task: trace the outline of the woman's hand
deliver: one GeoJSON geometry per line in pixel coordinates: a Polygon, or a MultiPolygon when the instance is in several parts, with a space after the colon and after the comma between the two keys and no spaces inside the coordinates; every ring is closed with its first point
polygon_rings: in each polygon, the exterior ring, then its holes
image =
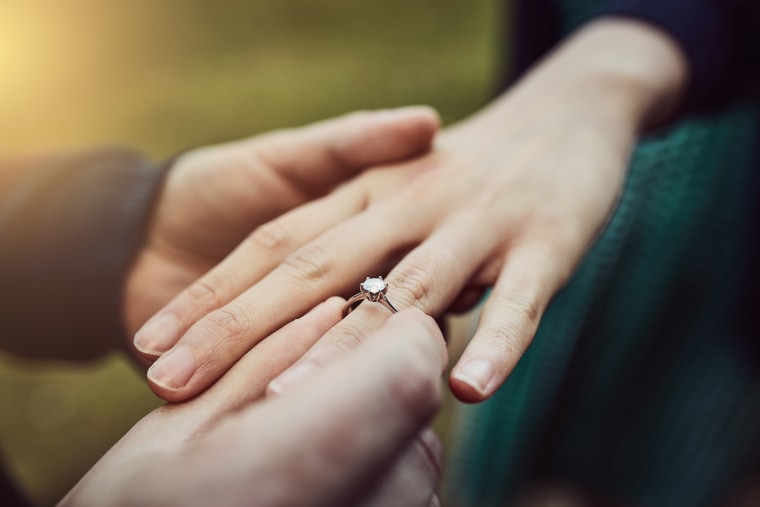
{"type": "Polygon", "coordinates": [[[446,349],[434,321],[415,310],[397,315],[374,333],[375,337],[314,377],[314,381],[274,400],[259,401],[268,381],[299,356],[327,329],[339,320],[343,299],[334,298],[281,329],[243,357],[219,382],[200,396],[184,404],[163,406],[146,416],[101,459],[60,504],[64,506],[110,505],[176,506],[321,506],[334,505],[426,507],[431,504],[441,465],[441,446],[436,436],[426,427],[441,400],[441,375],[446,364],[446,349]]]}
{"type": "MultiPolygon", "coordinates": [[[[350,294],[365,277],[390,272],[386,278],[391,287],[388,296],[398,308],[416,307],[437,316],[453,305],[463,307],[473,304],[486,287],[493,286],[476,334],[451,374],[451,387],[460,400],[480,402],[500,386],[530,342],[546,306],[570,275],[608,218],[623,183],[629,153],[640,129],[666,118],[675,107],[686,69],[673,42],[655,30],[631,21],[600,21],[584,30],[487,110],[441,134],[434,151],[415,161],[363,175],[325,197],[286,214],[257,230],[247,241],[198,283],[212,289],[217,298],[204,300],[186,290],[158,314],[180,324],[170,332],[149,326],[138,332],[138,340],[155,339],[174,345],[148,372],[153,391],[168,400],[182,400],[201,392],[242,355],[276,328],[331,294],[350,294]],[[262,268],[255,273],[245,267],[253,262],[262,268]]],[[[366,302],[334,328],[293,368],[271,384],[271,390],[281,393],[360,341],[387,316],[387,310],[366,302]]]]}
{"type": "MultiPolygon", "coordinates": [[[[318,198],[370,166],[404,159],[427,151],[438,126],[437,116],[429,108],[413,107],[395,110],[356,113],[299,129],[275,132],[242,141],[190,151],[179,158],[171,169],[155,211],[149,234],[129,275],[125,291],[124,308],[125,323],[130,335],[166,303],[224,258],[252,230],[288,210],[318,198]]],[[[208,303],[216,301],[218,287],[196,284],[190,289],[195,297],[208,303]]],[[[245,277],[261,268],[254,259],[240,267],[237,276],[245,277]]],[[[155,349],[163,351],[167,345],[149,340],[140,347],[148,356],[155,349]]],[[[176,323],[169,321],[159,325],[170,328],[176,323]]]]}

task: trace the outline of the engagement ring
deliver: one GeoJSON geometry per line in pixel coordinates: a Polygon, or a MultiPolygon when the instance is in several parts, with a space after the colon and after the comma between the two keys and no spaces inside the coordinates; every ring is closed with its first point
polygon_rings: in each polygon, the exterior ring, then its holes
{"type": "Polygon", "coordinates": [[[360,292],[349,298],[345,305],[343,313],[344,317],[352,311],[365,300],[381,304],[395,314],[398,310],[391,304],[386,295],[389,285],[382,277],[372,278],[368,277],[360,285],[360,292]]]}

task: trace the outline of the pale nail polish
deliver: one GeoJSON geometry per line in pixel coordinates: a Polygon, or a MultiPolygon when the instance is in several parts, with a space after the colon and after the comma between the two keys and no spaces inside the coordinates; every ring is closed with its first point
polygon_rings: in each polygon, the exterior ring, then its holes
{"type": "Polygon", "coordinates": [[[316,370],[314,366],[308,363],[301,363],[293,366],[272,381],[268,386],[269,393],[277,395],[282,394],[312,375],[316,370]]]}
{"type": "Polygon", "coordinates": [[[147,375],[150,380],[157,385],[167,389],[175,391],[185,386],[194,374],[197,368],[195,356],[191,348],[185,345],[180,345],[158,359],[148,371],[147,375]]]}
{"type": "Polygon", "coordinates": [[[481,394],[485,394],[487,388],[493,374],[493,370],[490,362],[483,359],[474,359],[467,363],[460,369],[454,373],[454,377],[468,384],[481,394]]]}
{"type": "Polygon", "coordinates": [[[181,331],[178,321],[171,315],[165,314],[149,322],[136,333],[134,340],[134,347],[142,353],[158,355],[168,350],[177,342],[180,337],[181,331]]]}

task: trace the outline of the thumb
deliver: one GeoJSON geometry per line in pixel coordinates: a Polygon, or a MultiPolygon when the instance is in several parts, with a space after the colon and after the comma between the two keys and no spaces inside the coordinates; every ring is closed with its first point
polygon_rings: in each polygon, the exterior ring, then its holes
{"type": "Polygon", "coordinates": [[[202,457],[203,479],[212,488],[213,484],[226,485],[225,491],[239,498],[256,498],[266,505],[268,499],[279,499],[272,502],[293,505],[344,505],[376,489],[435,413],[441,398],[441,374],[446,364],[446,349],[440,332],[432,319],[415,310],[406,310],[391,317],[376,334],[317,374],[313,382],[300,386],[287,394],[249,407],[215,427],[197,450],[196,456],[202,457]]]}
{"type": "Polygon", "coordinates": [[[412,106],[397,109],[367,112],[357,112],[297,129],[277,131],[257,137],[250,141],[252,150],[278,176],[294,187],[309,195],[322,195],[367,167],[395,162],[423,153],[429,149],[440,124],[437,113],[427,106],[412,106]]]}

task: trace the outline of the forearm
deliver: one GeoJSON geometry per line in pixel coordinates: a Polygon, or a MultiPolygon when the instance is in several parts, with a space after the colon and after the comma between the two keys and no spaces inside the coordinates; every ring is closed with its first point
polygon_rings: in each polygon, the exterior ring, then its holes
{"type": "Polygon", "coordinates": [[[597,123],[601,126],[620,128],[636,133],[649,129],[669,119],[679,106],[686,90],[688,71],[684,57],[676,43],[664,32],[638,21],[617,19],[600,19],[589,24],[580,30],[537,64],[513,87],[494,102],[475,118],[504,125],[504,116],[517,114],[528,121],[532,118],[553,118],[597,123]]]}

